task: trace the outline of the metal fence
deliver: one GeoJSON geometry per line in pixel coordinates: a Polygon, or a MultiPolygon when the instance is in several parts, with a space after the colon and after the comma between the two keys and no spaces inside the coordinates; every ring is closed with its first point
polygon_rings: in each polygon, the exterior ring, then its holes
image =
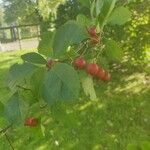
{"type": "Polygon", "coordinates": [[[39,26],[40,25],[35,25],[31,24],[33,25],[25,25],[13,26],[0,28],[0,51],[7,51],[16,50],[29,49],[33,49],[37,48],[39,40],[40,33],[39,26]]]}

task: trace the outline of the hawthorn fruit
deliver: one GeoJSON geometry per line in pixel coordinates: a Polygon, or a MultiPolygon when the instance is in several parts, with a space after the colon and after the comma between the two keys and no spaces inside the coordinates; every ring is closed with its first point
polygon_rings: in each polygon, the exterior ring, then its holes
{"type": "Polygon", "coordinates": [[[105,70],[100,67],[99,67],[98,71],[96,75],[99,79],[103,80],[103,79],[105,75],[105,70]]]}
{"type": "Polygon", "coordinates": [[[53,63],[53,60],[48,60],[46,65],[48,68],[52,68],[51,67],[53,63]]]}
{"type": "Polygon", "coordinates": [[[38,119],[36,118],[31,117],[33,118],[27,118],[25,121],[24,126],[36,127],[38,124],[38,119]]]}
{"type": "Polygon", "coordinates": [[[94,76],[96,75],[99,69],[98,65],[96,64],[88,64],[86,68],[87,73],[94,76]]]}
{"type": "Polygon", "coordinates": [[[92,37],[97,35],[96,27],[94,26],[92,27],[87,28],[87,30],[88,34],[92,37]]]}
{"type": "Polygon", "coordinates": [[[50,59],[47,61],[46,67],[49,69],[51,69],[55,62],[54,60],[50,59]]]}
{"type": "Polygon", "coordinates": [[[105,72],[105,74],[103,78],[101,79],[104,81],[110,81],[111,79],[111,75],[107,72],[105,72]]]}
{"type": "Polygon", "coordinates": [[[86,62],[84,58],[83,57],[80,57],[76,58],[74,62],[74,66],[79,69],[84,69],[86,65],[86,62]]]}

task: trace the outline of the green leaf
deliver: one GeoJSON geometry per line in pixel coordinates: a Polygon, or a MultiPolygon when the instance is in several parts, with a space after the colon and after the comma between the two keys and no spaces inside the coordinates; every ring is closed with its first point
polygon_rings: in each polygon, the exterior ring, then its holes
{"type": "Polygon", "coordinates": [[[96,92],[95,92],[93,80],[91,76],[89,76],[84,72],[80,72],[80,76],[82,87],[86,96],[89,96],[91,100],[97,100],[96,92]]]}
{"type": "Polygon", "coordinates": [[[38,51],[39,53],[44,55],[48,57],[52,56],[53,52],[53,42],[54,34],[56,33],[52,32],[49,31],[41,35],[41,39],[38,46],[38,51]]]}
{"type": "Polygon", "coordinates": [[[137,150],[137,146],[132,144],[128,144],[127,149],[128,150],[137,150]]]}
{"type": "Polygon", "coordinates": [[[41,124],[40,128],[41,126],[41,131],[44,138],[46,135],[46,130],[45,126],[41,124]]]}
{"type": "Polygon", "coordinates": [[[100,56],[97,61],[97,63],[101,65],[101,67],[105,69],[109,69],[109,63],[106,57],[100,56]]]}
{"type": "Polygon", "coordinates": [[[32,53],[28,53],[21,56],[21,58],[25,61],[30,63],[41,64],[46,64],[47,62],[45,58],[39,54],[34,52],[30,52],[32,53]]]}
{"type": "Polygon", "coordinates": [[[83,14],[79,14],[76,19],[78,23],[85,27],[88,26],[90,26],[91,25],[91,21],[84,15],[83,14]]]}
{"type": "Polygon", "coordinates": [[[133,144],[128,144],[127,149],[128,150],[140,150],[138,146],[133,144]]]}
{"type": "Polygon", "coordinates": [[[68,21],[68,22],[59,28],[56,32],[54,39],[53,47],[54,51],[54,55],[57,56],[59,56],[63,54],[67,51],[68,47],[74,44],[78,44],[79,43],[88,37],[88,35],[86,29],[87,28],[85,28],[77,23],[78,22],[72,21],[68,21]]]}
{"type": "Polygon", "coordinates": [[[103,8],[104,0],[97,0],[96,3],[96,15],[98,16],[101,12],[102,6],[103,8]]]}
{"type": "Polygon", "coordinates": [[[95,8],[96,10],[95,5],[95,0],[91,3],[90,9],[90,13],[93,20],[94,19],[95,13],[95,8]]]}
{"type": "Polygon", "coordinates": [[[36,70],[31,77],[30,82],[32,91],[34,94],[34,95],[37,99],[41,98],[41,90],[45,75],[47,71],[45,68],[40,68],[36,70]]]}
{"type": "Polygon", "coordinates": [[[108,19],[108,23],[115,25],[122,25],[131,20],[131,13],[128,8],[122,6],[117,8],[112,12],[112,13],[108,19]]]}
{"type": "Polygon", "coordinates": [[[18,85],[22,84],[24,81],[24,79],[30,77],[38,67],[32,64],[28,63],[24,63],[22,64],[15,64],[10,68],[7,82],[9,88],[12,89],[13,89],[18,85]]]}
{"type": "Polygon", "coordinates": [[[137,0],[127,0],[127,3],[135,2],[137,0]]]}
{"type": "Polygon", "coordinates": [[[123,55],[123,51],[114,40],[106,40],[105,43],[105,53],[109,60],[111,61],[115,60],[120,61],[122,59],[123,55]]]}
{"type": "Polygon", "coordinates": [[[90,8],[90,0],[78,0],[82,5],[88,8],[90,8]]]}
{"type": "Polygon", "coordinates": [[[40,100],[35,97],[39,94],[37,92],[35,96],[33,93],[33,91],[30,91],[33,89],[29,90],[26,90],[26,91],[22,89],[23,90],[19,90],[18,92],[20,97],[30,106],[31,106],[36,103],[39,102],[39,101],[40,100]]]}
{"type": "Polygon", "coordinates": [[[24,120],[27,113],[27,106],[20,98],[19,100],[19,96],[18,93],[15,93],[9,100],[5,106],[5,113],[6,117],[10,123],[17,125],[23,123],[24,120]]]}
{"type": "Polygon", "coordinates": [[[11,150],[12,149],[8,143],[8,141],[3,137],[1,137],[0,142],[0,146],[1,150],[11,150]]]}
{"type": "Polygon", "coordinates": [[[59,100],[73,100],[78,98],[80,89],[80,85],[79,78],[77,73],[74,69],[74,68],[69,65],[62,63],[57,63],[47,74],[44,82],[43,89],[43,97],[45,101],[49,103],[49,104],[59,100]]]}
{"type": "Polygon", "coordinates": [[[142,142],[141,146],[142,150],[150,150],[150,142],[146,141],[143,141],[145,142],[142,142]]]}
{"type": "Polygon", "coordinates": [[[0,118],[3,114],[4,110],[4,105],[0,100],[0,118]]]}
{"type": "Polygon", "coordinates": [[[101,12],[98,18],[99,18],[99,22],[101,29],[101,31],[107,22],[107,20],[115,6],[117,0],[104,0],[103,3],[104,1],[103,6],[101,10],[101,12]]]}

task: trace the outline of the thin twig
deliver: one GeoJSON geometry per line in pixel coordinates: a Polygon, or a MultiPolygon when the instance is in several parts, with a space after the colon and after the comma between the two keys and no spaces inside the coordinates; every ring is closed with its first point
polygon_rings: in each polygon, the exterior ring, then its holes
{"type": "Polygon", "coordinates": [[[8,126],[0,131],[0,134],[4,133],[5,134],[8,129],[12,127],[12,124],[8,126]]]}
{"type": "Polygon", "coordinates": [[[84,45],[85,47],[87,43],[85,42],[84,42],[80,44],[78,48],[77,53],[84,48],[84,45]]]}
{"type": "Polygon", "coordinates": [[[96,58],[97,60],[102,53],[104,49],[104,48],[105,47],[101,46],[96,58]]]}
{"type": "Polygon", "coordinates": [[[23,87],[19,85],[17,85],[17,87],[22,89],[24,90],[33,91],[31,89],[23,87]]]}
{"type": "Polygon", "coordinates": [[[46,104],[42,106],[40,106],[40,109],[43,109],[47,107],[47,104],[46,104]]]}

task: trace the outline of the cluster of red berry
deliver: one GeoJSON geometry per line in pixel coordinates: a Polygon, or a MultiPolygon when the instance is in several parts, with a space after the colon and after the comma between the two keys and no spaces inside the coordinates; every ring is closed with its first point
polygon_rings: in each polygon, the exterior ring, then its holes
{"type": "Polygon", "coordinates": [[[75,59],[74,64],[75,68],[80,69],[86,69],[87,73],[102,80],[103,81],[110,81],[111,77],[109,73],[102,68],[96,64],[87,64],[84,58],[83,57],[79,57],[75,59]]]}
{"type": "Polygon", "coordinates": [[[27,118],[24,123],[24,126],[36,127],[38,124],[38,119],[36,118],[31,117],[33,118],[27,118]]]}
{"type": "Polygon", "coordinates": [[[100,38],[97,34],[96,28],[94,25],[93,27],[87,28],[87,31],[90,36],[90,43],[94,45],[100,43],[100,38]]]}

